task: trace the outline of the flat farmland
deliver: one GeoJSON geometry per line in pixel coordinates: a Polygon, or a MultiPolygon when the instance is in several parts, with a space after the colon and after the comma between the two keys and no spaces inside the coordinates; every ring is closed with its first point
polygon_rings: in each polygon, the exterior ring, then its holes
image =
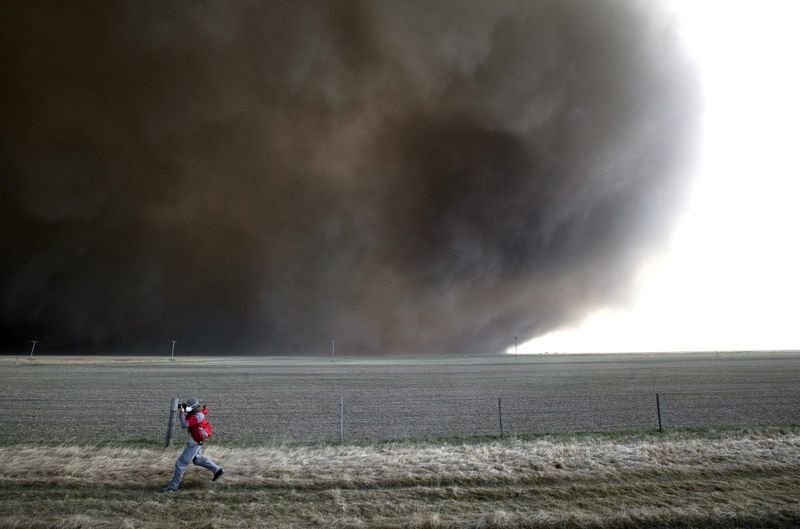
{"type": "Polygon", "coordinates": [[[378,440],[499,435],[501,416],[504,434],[586,431],[649,430],[659,427],[655,394],[659,392],[662,424],[665,429],[696,427],[738,427],[800,424],[800,354],[791,352],[770,353],[506,356],[500,357],[376,358],[257,358],[253,357],[160,359],[140,357],[80,357],[0,358],[0,443],[160,440],[164,437],[170,398],[196,396],[209,406],[218,441],[226,443],[258,443],[266,441],[323,441],[339,439],[340,399],[343,404],[343,432],[345,440],[378,440]]]}

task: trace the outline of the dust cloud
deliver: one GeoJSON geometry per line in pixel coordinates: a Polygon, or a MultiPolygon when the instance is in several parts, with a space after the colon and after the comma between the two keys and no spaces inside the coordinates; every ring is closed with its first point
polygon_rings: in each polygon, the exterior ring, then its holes
{"type": "Polygon", "coordinates": [[[491,353],[570,321],[594,307],[625,299],[638,260],[663,244],[685,193],[698,116],[697,82],[669,16],[656,3],[640,1],[290,1],[160,2],[78,2],[14,1],[3,4],[2,61],[0,218],[3,228],[0,267],[0,350],[25,351],[34,337],[43,351],[122,352],[168,351],[171,338],[185,351],[204,353],[325,354],[335,336],[337,353],[491,353]]]}

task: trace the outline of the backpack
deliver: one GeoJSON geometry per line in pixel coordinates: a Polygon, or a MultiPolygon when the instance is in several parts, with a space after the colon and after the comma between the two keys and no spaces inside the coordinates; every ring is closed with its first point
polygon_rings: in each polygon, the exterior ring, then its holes
{"type": "Polygon", "coordinates": [[[194,441],[200,443],[212,437],[213,433],[213,428],[211,424],[207,419],[208,412],[208,408],[204,408],[198,413],[202,413],[203,417],[200,421],[193,424],[190,424],[189,429],[190,434],[194,441]]]}

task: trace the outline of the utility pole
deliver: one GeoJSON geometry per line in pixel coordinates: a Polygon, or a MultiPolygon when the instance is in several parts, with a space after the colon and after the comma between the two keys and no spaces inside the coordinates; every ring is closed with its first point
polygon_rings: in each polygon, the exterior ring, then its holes
{"type": "Polygon", "coordinates": [[[516,335],[514,338],[514,352],[515,358],[517,355],[517,344],[518,338],[516,335]]]}
{"type": "Polygon", "coordinates": [[[38,344],[38,340],[31,340],[32,346],[30,354],[30,357],[32,360],[33,356],[34,350],[36,347],[37,342],[38,344]]]}
{"type": "Polygon", "coordinates": [[[331,346],[331,361],[332,363],[334,358],[335,352],[335,339],[332,339],[331,346]]]}
{"type": "Polygon", "coordinates": [[[177,342],[176,340],[172,340],[171,343],[172,343],[171,356],[171,360],[174,360],[174,354],[175,346],[177,342]]]}

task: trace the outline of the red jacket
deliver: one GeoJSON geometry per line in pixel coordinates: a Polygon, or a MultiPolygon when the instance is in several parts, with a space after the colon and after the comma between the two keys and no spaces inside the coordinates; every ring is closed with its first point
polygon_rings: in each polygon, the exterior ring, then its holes
{"type": "Polygon", "coordinates": [[[209,413],[208,409],[204,407],[203,409],[188,414],[186,418],[186,424],[189,432],[193,440],[198,443],[201,443],[212,435],[212,427],[206,418],[209,413]]]}

